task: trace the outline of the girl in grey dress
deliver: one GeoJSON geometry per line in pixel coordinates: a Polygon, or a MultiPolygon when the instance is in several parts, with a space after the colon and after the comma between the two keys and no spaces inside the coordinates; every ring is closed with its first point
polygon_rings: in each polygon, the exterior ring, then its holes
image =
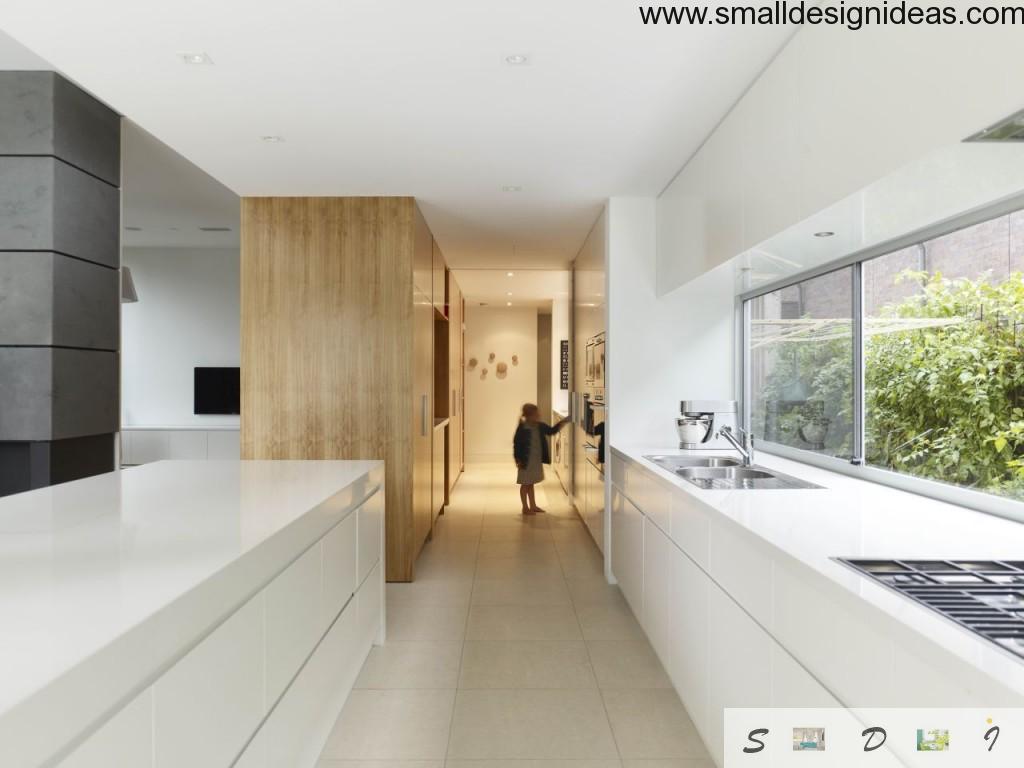
{"type": "Polygon", "coordinates": [[[523,404],[520,418],[514,438],[514,456],[518,472],[517,482],[520,486],[520,495],[523,515],[530,515],[545,512],[536,505],[534,485],[544,480],[543,464],[551,464],[548,437],[558,432],[568,420],[563,420],[553,427],[541,421],[539,409],[534,403],[523,404]]]}

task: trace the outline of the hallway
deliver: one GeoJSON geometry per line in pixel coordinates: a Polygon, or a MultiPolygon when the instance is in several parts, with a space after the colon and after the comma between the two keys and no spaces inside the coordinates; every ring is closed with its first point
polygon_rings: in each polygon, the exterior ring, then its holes
{"type": "Polygon", "coordinates": [[[416,583],[387,585],[388,644],[372,651],[322,753],[320,768],[442,768],[556,768],[713,768],[711,762],[667,676],[617,587],[605,584],[600,553],[565,498],[552,471],[538,491],[538,503],[550,513],[526,519],[520,516],[511,460],[506,464],[470,465],[458,484],[451,503],[419,560],[416,583]]]}

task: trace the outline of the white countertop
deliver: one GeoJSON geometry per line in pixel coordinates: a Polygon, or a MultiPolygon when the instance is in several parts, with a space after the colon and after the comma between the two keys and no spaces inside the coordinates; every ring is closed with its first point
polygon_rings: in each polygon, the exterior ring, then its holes
{"type": "Polygon", "coordinates": [[[32,712],[78,713],[80,703],[120,697],[180,656],[369,495],[383,480],[381,461],[163,461],[0,499],[0,743],[11,728],[29,727],[32,712]]]}
{"type": "Polygon", "coordinates": [[[1024,660],[841,564],[830,558],[979,559],[1024,560],[1024,524],[1008,520],[760,452],[754,463],[820,485],[822,489],[780,490],[703,490],[642,457],[646,455],[688,454],[698,456],[700,452],[645,446],[613,446],[613,451],[640,464],[666,483],[695,497],[707,508],[722,515],[881,610],[915,632],[920,633],[1024,697],[1024,660]]]}

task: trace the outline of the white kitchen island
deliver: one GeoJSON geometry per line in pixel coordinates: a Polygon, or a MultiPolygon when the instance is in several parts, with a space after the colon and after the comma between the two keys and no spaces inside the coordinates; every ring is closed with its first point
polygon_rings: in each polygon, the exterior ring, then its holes
{"type": "Polygon", "coordinates": [[[164,768],[312,766],[371,646],[383,640],[383,463],[372,461],[165,461],[0,499],[0,765],[9,768],[34,766],[164,768]]]}

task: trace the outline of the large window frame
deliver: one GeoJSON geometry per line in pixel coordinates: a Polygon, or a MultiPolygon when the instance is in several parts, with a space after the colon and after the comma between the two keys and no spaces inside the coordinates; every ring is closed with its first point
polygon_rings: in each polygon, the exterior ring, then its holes
{"type": "Polygon", "coordinates": [[[750,343],[751,337],[751,303],[756,298],[841,269],[852,268],[853,374],[853,459],[838,458],[765,440],[757,441],[757,449],[774,455],[948,503],[1024,523],[1024,502],[988,493],[870,465],[865,462],[864,292],[863,273],[864,263],[898,250],[1024,209],[1024,195],[1018,195],[971,211],[856,252],[813,269],[805,270],[741,293],[736,298],[737,358],[737,393],[744,429],[751,430],[752,402],[750,343]]]}

